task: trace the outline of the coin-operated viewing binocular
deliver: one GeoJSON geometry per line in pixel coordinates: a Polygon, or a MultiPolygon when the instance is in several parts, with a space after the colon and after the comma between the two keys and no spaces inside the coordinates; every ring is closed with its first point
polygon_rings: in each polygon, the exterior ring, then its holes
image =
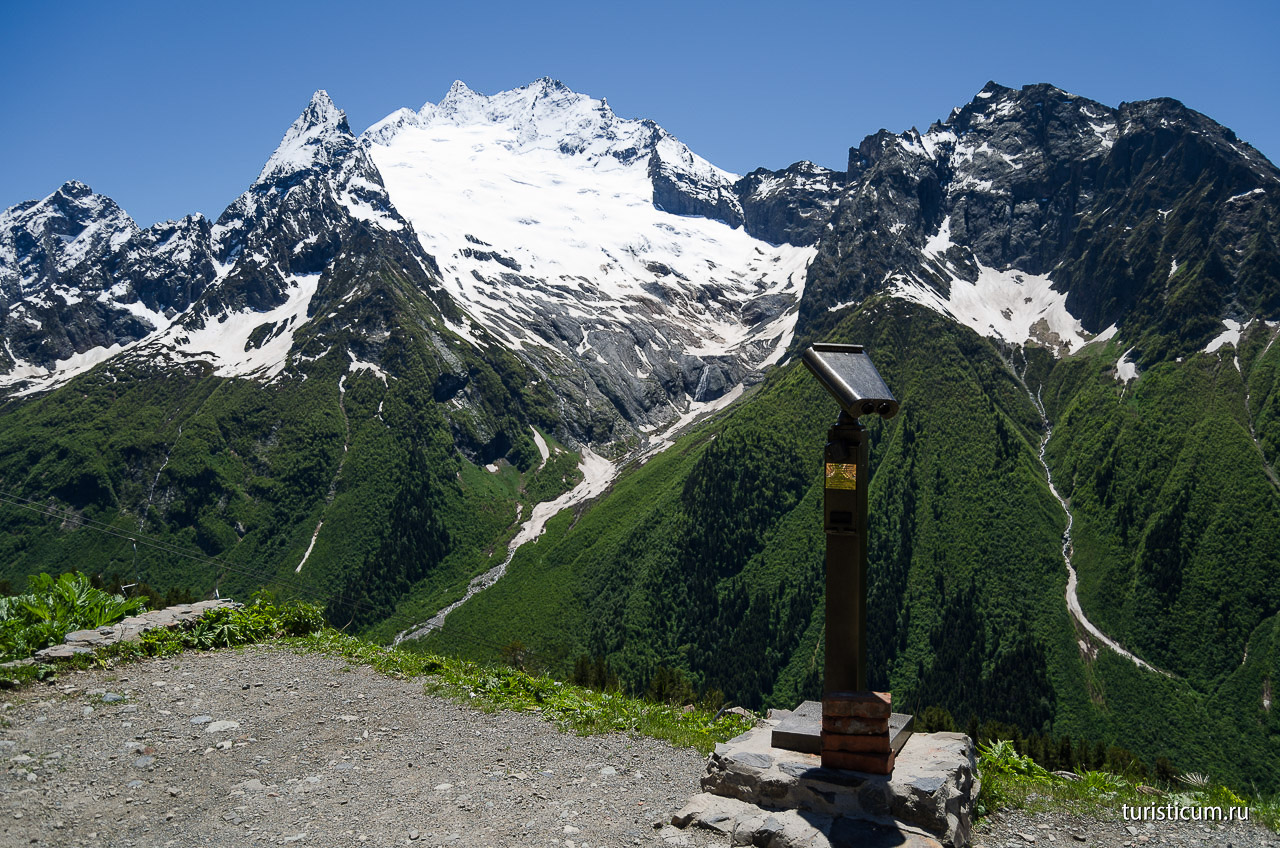
{"type": "Polygon", "coordinates": [[[849,416],[854,419],[864,415],[877,414],[886,419],[891,418],[897,413],[899,406],[861,345],[815,343],[803,353],[803,361],[849,416]]]}
{"type": "Polygon", "coordinates": [[[813,345],[803,353],[803,361],[840,405],[842,412],[835,426],[831,428],[824,455],[825,465],[824,525],[827,533],[857,535],[864,530],[866,522],[866,488],[869,482],[867,433],[857,420],[860,416],[875,414],[887,419],[898,412],[898,404],[861,346],[821,343],[813,345]]]}

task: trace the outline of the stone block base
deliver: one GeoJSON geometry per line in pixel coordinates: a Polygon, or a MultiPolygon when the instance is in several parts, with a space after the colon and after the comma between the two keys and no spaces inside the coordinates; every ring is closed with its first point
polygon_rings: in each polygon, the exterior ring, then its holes
{"type": "Polygon", "coordinates": [[[830,769],[845,769],[880,775],[892,775],[896,757],[890,739],[891,695],[886,692],[857,692],[833,692],[825,694],[822,704],[821,757],[822,767],[830,769]]]}
{"type": "Polygon", "coordinates": [[[943,848],[937,840],[915,829],[892,823],[879,823],[793,810],[767,810],[746,802],[709,793],[701,793],[693,797],[672,819],[672,824],[680,828],[695,826],[726,836],[732,845],[755,846],[771,848],[943,848]]]}
{"type": "Polygon", "coordinates": [[[887,692],[830,692],[823,696],[823,711],[824,721],[829,717],[855,717],[865,719],[880,719],[887,720],[891,714],[891,694],[887,692]]]}
{"type": "MultiPolygon", "coordinates": [[[[880,753],[856,752],[826,748],[821,755],[822,768],[851,770],[876,775],[892,775],[895,763],[894,752],[880,753]]],[[[883,738],[887,747],[888,743],[887,734],[883,738]]],[[[859,737],[847,737],[855,739],[859,737]]]]}
{"type": "MultiPolygon", "coordinates": [[[[844,837],[861,827],[875,825],[886,834],[914,834],[906,844],[921,846],[939,844],[948,848],[963,848],[972,842],[972,807],[979,788],[973,744],[966,735],[955,733],[914,734],[898,753],[892,775],[880,775],[823,766],[821,756],[771,747],[772,728],[789,715],[779,710],[768,721],[729,742],[716,746],[701,784],[705,794],[745,805],[712,804],[699,795],[679,817],[707,827],[714,817],[738,840],[737,828],[758,835],[739,843],[781,847],[792,845],[862,845],[864,841],[844,837]],[[778,841],[768,822],[791,821],[787,816],[822,823],[823,841],[778,841]],[[710,820],[702,813],[713,809],[710,820]]],[[[865,845],[881,844],[867,837],[865,845]]]]}

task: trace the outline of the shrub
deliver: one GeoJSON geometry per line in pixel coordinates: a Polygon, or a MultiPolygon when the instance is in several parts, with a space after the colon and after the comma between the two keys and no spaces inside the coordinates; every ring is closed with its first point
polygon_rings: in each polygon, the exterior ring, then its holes
{"type": "Polygon", "coordinates": [[[305,636],[323,630],[327,624],[321,607],[315,604],[299,603],[279,609],[279,619],[282,632],[286,635],[293,636],[305,636]]]}
{"type": "Polygon", "coordinates": [[[42,648],[61,641],[66,633],[80,629],[91,629],[111,624],[144,609],[144,599],[114,595],[93,587],[89,577],[78,572],[67,572],[55,578],[46,573],[30,577],[28,594],[0,598],[0,661],[29,657],[42,648]]]}

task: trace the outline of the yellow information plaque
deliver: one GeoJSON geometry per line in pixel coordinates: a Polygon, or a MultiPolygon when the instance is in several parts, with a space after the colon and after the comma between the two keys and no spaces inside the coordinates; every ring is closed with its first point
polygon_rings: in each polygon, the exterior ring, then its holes
{"type": "Polygon", "coordinates": [[[856,490],[857,477],[856,470],[857,466],[853,463],[825,463],[825,488],[829,489],[850,490],[856,490]]]}

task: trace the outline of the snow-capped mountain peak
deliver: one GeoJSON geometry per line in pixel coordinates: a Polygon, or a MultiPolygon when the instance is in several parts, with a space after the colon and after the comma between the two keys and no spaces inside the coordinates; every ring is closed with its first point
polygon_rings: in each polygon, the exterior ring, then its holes
{"type": "Polygon", "coordinates": [[[108,197],[94,193],[90,187],[73,179],[42,200],[23,203],[0,213],[0,289],[12,303],[49,283],[50,276],[59,277],[84,261],[93,262],[120,246],[139,230],[135,222],[108,197]]]}
{"type": "Polygon", "coordinates": [[[259,185],[315,167],[326,167],[346,156],[354,145],[355,141],[344,112],[337,108],[325,90],[317,90],[300,116],[294,121],[255,182],[259,185]]]}
{"type": "MultiPolygon", "coordinates": [[[[490,348],[499,343],[563,388],[563,407],[576,435],[589,440],[636,436],[710,405],[729,403],[761,370],[784,356],[816,235],[835,203],[839,180],[812,166],[755,174],[738,197],[737,178],[704,160],[653,121],[621,118],[607,104],[548,78],[488,96],[456,82],[439,103],[395,112],[357,138],[326,92],[318,90],[288,130],[256,181],[213,222],[194,217],[139,231],[130,221],[91,284],[15,311],[6,336],[14,344],[0,356],[0,387],[26,394],[51,388],[116,354],[160,368],[205,363],[219,376],[272,380],[321,354],[320,339],[359,299],[349,281],[381,262],[441,306],[439,317],[456,336],[448,343],[490,348]],[[41,342],[42,327],[62,326],[71,308],[80,324],[103,330],[41,342]],[[293,335],[304,327],[308,353],[297,359],[293,335]]],[[[46,241],[60,254],[70,228],[62,227],[46,241]]],[[[69,185],[65,203],[93,194],[85,186],[69,185]]],[[[3,214],[13,217],[33,210],[33,201],[3,214]]]]}
{"type": "Polygon", "coordinates": [[[742,206],[734,192],[735,176],[714,167],[652,121],[621,118],[607,104],[546,77],[516,89],[485,96],[457,82],[438,104],[427,104],[416,114],[399,111],[368,130],[361,138],[384,181],[393,206],[409,220],[424,249],[438,261],[445,288],[470,316],[456,331],[473,338],[480,326],[512,349],[544,362],[584,362],[632,421],[653,424],[676,417],[689,402],[708,402],[726,395],[752,371],[783,355],[811,248],[768,244],[744,231],[742,206]]]}
{"type": "MultiPolygon", "coordinates": [[[[513,151],[548,150],[570,155],[584,154],[592,159],[626,151],[631,155],[612,157],[632,161],[650,148],[657,128],[652,122],[619,119],[604,102],[573,91],[558,81],[544,78],[524,86],[492,95],[479,94],[458,80],[438,104],[426,103],[411,122],[418,127],[491,127],[502,129],[499,143],[513,151]]],[[[405,123],[405,116],[397,113],[366,132],[366,137],[384,135],[389,122],[405,123]]]]}

